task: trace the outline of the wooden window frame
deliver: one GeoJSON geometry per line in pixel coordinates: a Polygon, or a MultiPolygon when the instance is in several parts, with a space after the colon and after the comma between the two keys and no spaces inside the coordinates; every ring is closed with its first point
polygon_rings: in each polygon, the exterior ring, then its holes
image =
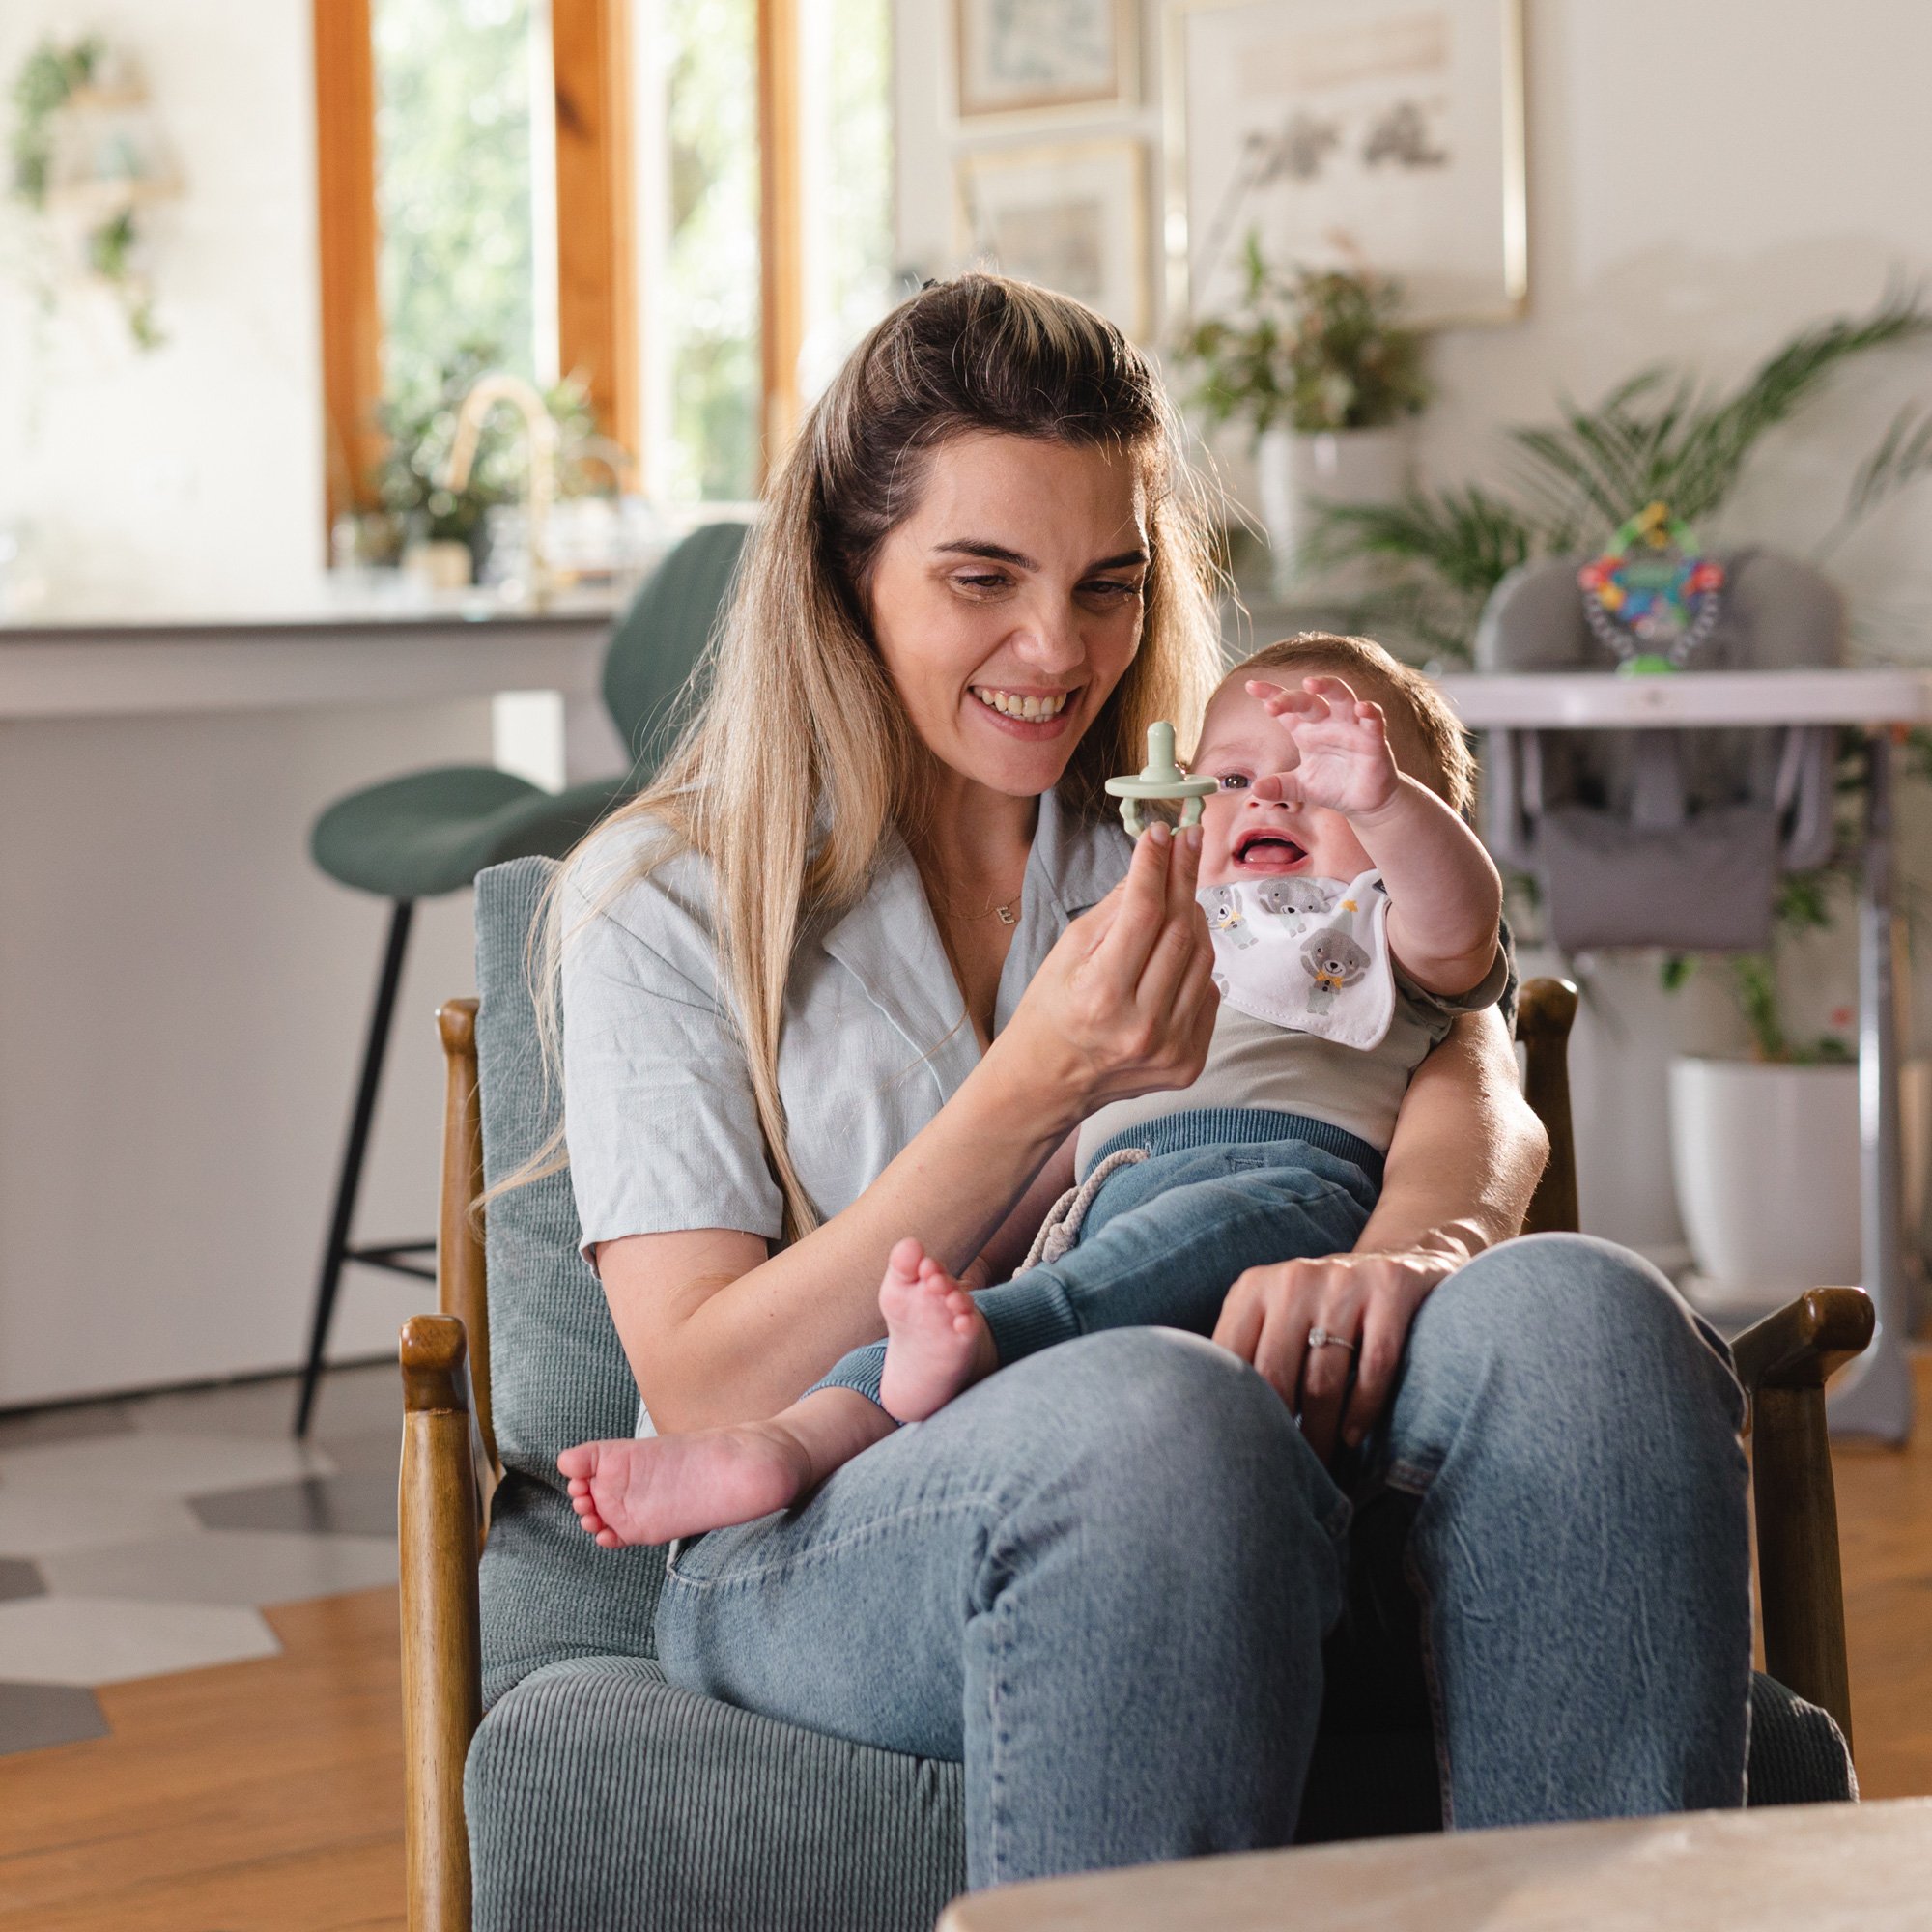
{"type": "MultiPolygon", "coordinates": [[[[585,376],[602,431],[637,461],[642,451],[629,0],[551,0],[554,121],[559,366],[585,376]]],[[[383,398],[372,0],[312,0],[315,63],[319,269],[327,519],[375,505],[373,474],[385,447],[378,414],[383,398]]],[[[800,0],[757,0],[758,128],[760,145],[761,444],[767,473],[788,442],[799,414],[798,366],[805,334],[800,0]]]]}

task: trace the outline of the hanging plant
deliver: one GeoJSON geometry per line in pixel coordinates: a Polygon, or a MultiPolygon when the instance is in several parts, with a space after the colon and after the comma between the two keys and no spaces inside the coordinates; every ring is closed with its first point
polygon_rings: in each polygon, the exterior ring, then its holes
{"type": "MultiPolygon", "coordinates": [[[[107,61],[105,43],[96,35],[63,45],[43,40],[27,58],[14,80],[12,97],[17,116],[12,137],[12,193],[43,218],[53,213],[61,189],[54,177],[60,115],[99,82],[107,61]]],[[[125,172],[79,185],[103,191],[100,212],[87,222],[81,254],[89,270],[114,291],[137,348],[149,351],[164,340],[155,316],[151,292],[134,263],[140,236],[134,195],[143,179],[132,165],[136,152],[122,142],[119,153],[129,164],[125,172]]],[[[43,299],[51,303],[52,289],[43,289],[43,299]]]]}

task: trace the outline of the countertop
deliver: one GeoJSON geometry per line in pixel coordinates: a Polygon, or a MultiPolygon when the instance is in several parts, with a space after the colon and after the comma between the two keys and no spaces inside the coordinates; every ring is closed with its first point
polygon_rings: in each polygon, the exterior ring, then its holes
{"type": "Polygon", "coordinates": [[[339,632],[363,636],[382,631],[419,632],[472,625],[495,632],[607,628],[634,593],[630,586],[567,591],[538,606],[502,601],[487,590],[434,592],[388,573],[339,580],[320,577],[269,604],[143,605],[128,598],[94,598],[78,595],[54,603],[0,614],[0,645],[90,640],[264,636],[339,632]]]}

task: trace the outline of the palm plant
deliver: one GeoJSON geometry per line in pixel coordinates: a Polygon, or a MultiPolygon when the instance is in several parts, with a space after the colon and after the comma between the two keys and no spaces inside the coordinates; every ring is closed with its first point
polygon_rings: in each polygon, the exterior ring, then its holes
{"type": "MultiPolygon", "coordinates": [[[[1866,316],[1829,320],[1799,332],[1729,392],[1711,394],[1693,374],[1660,364],[1618,384],[1592,409],[1564,401],[1558,422],[1505,431],[1517,476],[1506,490],[1474,483],[1412,490],[1395,503],[1321,505],[1304,558],[1318,570],[1363,558],[1378,566],[1382,584],[1359,614],[1405,630],[1432,655],[1466,663],[1480,612],[1492,588],[1509,570],[1532,557],[1569,554],[1599,539],[1646,503],[1662,499],[1688,522],[1709,517],[1730,497],[1764,437],[1816,399],[1838,369],[1858,356],[1932,334],[1932,313],[1917,289],[1893,284],[1866,316]]],[[[1932,412],[1915,404],[1900,412],[1851,483],[1844,513],[1823,541],[1828,549],[1889,495],[1932,471],[1932,412]]]]}

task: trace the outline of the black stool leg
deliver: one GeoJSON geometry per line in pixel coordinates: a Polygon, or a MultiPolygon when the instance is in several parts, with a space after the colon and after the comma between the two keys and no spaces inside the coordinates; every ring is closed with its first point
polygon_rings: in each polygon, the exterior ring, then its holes
{"type": "Polygon", "coordinates": [[[309,1342],[294,1427],[298,1438],[307,1435],[342,1269],[348,1251],[355,1202],[412,923],[413,900],[393,901],[387,940],[369,1026],[356,1096],[339,1177],[332,1217],[318,1283],[309,1342]]]}

